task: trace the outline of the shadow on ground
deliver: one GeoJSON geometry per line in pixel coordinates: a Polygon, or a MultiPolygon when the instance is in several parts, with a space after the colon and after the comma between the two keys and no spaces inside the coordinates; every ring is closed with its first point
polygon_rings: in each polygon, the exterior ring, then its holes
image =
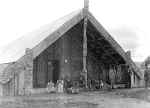
{"type": "Polygon", "coordinates": [[[115,91],[115,94],[123,97],[134,98],[142,100],[149,102],[150,102],[150,90],[148,89],[140,88],[142,89],[138,89],[124,90],[119,90],[115,91]]]}

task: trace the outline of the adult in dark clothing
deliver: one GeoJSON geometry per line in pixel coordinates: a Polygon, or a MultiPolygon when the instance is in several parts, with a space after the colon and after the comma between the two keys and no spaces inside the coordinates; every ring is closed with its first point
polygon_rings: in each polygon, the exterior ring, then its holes
{"type": "Polygon", "coordinates": [[[149,74],[148,74],[150,70],[146,68],[144,74],[145,86],[146,89],[148,86],[149,78],[149,74]]]}
{"type": "Polygon", "coordinates": [[[145,66],[144,77],[145,83],[145,87],[146,89],[149,85],[150,80],[149,82],[150,78],[150,55],[145,61],[145,66]]]}
{"type": "Polygon", "coordinates": [[[64,87],[66,92],[68,92],[68,89],[72,87],[72,83],[70,79],[68,78],[67,77],[64,81],[64,87]]]}

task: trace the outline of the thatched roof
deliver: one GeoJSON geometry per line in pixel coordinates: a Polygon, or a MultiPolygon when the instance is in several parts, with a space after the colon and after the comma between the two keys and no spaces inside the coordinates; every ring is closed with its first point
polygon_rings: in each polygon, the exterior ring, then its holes
{"type": "Polygon", "coordinates": [[[0,64],[0,83],[3,84],[4,84],[10,80],[11,76],[10,74],[12,73],[9,72],[4,70],[6,69],[6,68],[12,64],[13,63],[3,63],[5,64],[0,64]]]}
{"type": "MultiPolygon", "coordinates": [[[[55,37],[51,36],[49,35],[51,35],[55,32],[59,30],[59,28],[65,25],[66,27],[67,22],[72,22],[72,17],[74,20],[82,13],[81,11],[83,10],[77,10],[77,11],[70,13],[70,14],[63,17],[55,21],[54,22],[41,27],[39,29],[29,33],[26,35],[25,35],[9,44],[1,49],[0,50],[0,63],[7,63],[16,61],[25,54],[25,50],[26,48],[30,48],[31,49],[35,47],[41,42],[45,39],[50,36],[51,40],[55,40],[53,38],[55,37]]],[[[72,26],[75,24],[68,23],[71,24],[72,26]]]]}
{"type": "MultiPolygon", "coordinates": [[[[32,49],[33,53],[33,56],[36,57],[50,45],[58,39],[66,32],[71,28],[78,23],[83,19],[84,19],[85,15],[83,10],[78,10],[58,20],[51,24],[44,26],[38,30],[30,33],[29,34],[24,36],[17,40],[7,46],[3,48],[2,52],[0,55],[0,63],[11,62],[17,61],[18,60],[22,57],[23,57],[25,53],[25,49],[28,48],[32,49]]],[[[110,35],[95,18],[89,11],[86,15],[87,15],[88,19],[103,36],[112,46],[123,58],[132,68],[138,77],[140,78],[141,74],[138,69],[137,67],[131,59],[132,58],[127,57],[126,53],[125,52],[121,47],[110,35]]]]}

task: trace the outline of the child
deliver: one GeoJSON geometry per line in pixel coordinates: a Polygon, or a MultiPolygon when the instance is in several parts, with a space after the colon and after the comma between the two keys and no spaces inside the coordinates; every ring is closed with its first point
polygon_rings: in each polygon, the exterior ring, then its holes
{"type": "Polygon", "coordinates": [[[102,80],[100,80],[100,88],[103,88],[104,84],[102,80]]]}

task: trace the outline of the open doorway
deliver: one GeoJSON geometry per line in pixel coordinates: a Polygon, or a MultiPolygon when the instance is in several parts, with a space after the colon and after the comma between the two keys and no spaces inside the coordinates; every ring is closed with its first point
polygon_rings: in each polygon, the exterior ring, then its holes
{"type": "Polygon", "coordinates": [[[57,60],[49,60],[41,59],[40,57],[34,60],[33,75],[33,87],[36,88],[45,88],[50,80],[51,81],[54,83],[56,83],[59,78],[59,72],[60,74],[59,70],[60,66],[59,68],[59,61],[57,60]]]}
{"type": "Polygon", "coordinates": [[[57,60],[50,60],[49,62],[48,60],[48,65],[47,78],[47,82],[52,81],[53,83],[57,83],[57,81],[59,78],[59,61],[57,60]]]}

